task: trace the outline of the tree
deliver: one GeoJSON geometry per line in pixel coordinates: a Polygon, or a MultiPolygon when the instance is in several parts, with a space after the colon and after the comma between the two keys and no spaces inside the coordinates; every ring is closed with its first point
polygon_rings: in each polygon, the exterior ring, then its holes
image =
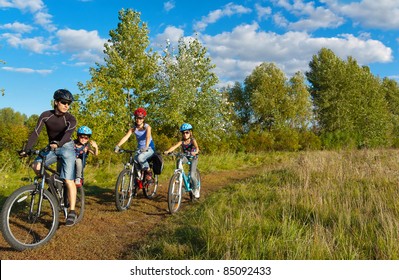
{"type": "Polygon", "coordinates": [[[205,49],[197,39],[187,39],[181,38],[178,43],[177,54],[174,53],[172,48],[169,44],[165,50],[162,60],[162,68],[158,76],[159,86],[156,105],[156,112],[157,126],[162,129],[162,133],[170,137],[175,135],[180,125],[185,122],[189,122],[193,125],[195,132],[201,139],[202,143],[216,140],[223,132],[226,128],[227,124],[225,118],[227,110],[224,105],[225,101],[221,92],[216,90],[216,86],[218,82],[218,78],[212,71],[215,67],[205,49]]]}
{"type": "Polygon", "coordinates": [[[312,122],[313,118],[312,111],[312,103],[310,94],[307,87],[305,83],[305,78],[302,72],[297,72],[291,77],[289,81],[288,92],[289,97],[293,106],[291,111],[289,123],[291,128],[294,128],[302,130],[307,130],[310,126],[312,122]]]}
{"type": "Polygon", "coordinates": [[[346,62],[340,59],[330,50],[323,48],[317,55],[313,56],[312,61],[309,63],[310,71],[306,73],[308,79],[311,84],[311,90],[317,118],[317,122],[324,139],[329,143],[327,146],[365,147],[373,147],[384,146],[389,141],[392,128],[390,124],[387,104],[380,90],[379,80],[372,75],[367,67],[360,67],[352,57],[348,57],[346,62]]]}
{"type": "Polygon", "coordinates": [[[73,112],[77,115],[79,122],[92,128],[99,142],[115,143],[126,131],[131,124],[134,110],[139,106],[148,107],[150,119],[153,106],[156,101],[154,90],[156,86],[157,61],[158,57],[149,46],[150,45],[147,25],[141,21],[139,13],[129,9],[127,10],[122,9],[119,13],[119,22],[116,29],[110,31],[110,38],[105,45],[105,54],[104,65],[96,64],[96,68],[90,68],[91,80],[84,84],[80,83],[79,86],[83,94],[80,96],[86,101],[75,107],[73,112]]]}
{"type": "Polygon", "coordinates": [[[0,150],[7,150],[14,151],[22,148],[24,140],[26,141],[28,134],[28,129],[24,124],[26,119],[27,119],[26,115],[16,112],[11,108],[4,108],[0,110],[0,150]]]}
{"type": "Polygon", "coordinates": [[[287,125],[287,121],[290,115],[293,104],[290,101],[288,94],[287,79],[283,72],[273,63],[263,63],[255,68],[251,74],[244,80],[246,95],[251,97],[251,107],[253,108],[254,116],[254,124],[260,128],[261,130],[266,129],[270,131],[275,128],[283,127],[287,125]]]}
{"type": "Polygon", "coordinates": [[[245,89],[241,83],[235,82],[234,86],[229,87],[225,90],[228,100],[232,105],[233,112],[231,115],[231,119],[237,132],[242,135],[242,134],[246,134],[250,131],[251,123],[253,119],[254,114],[253,109],[251,103],[251,92],[245,89]]]}
{"type": "Polygon", "coordinates": [[[381,86],[381,90],[384,95],[387,102],[388,106],[391,116],[391,120],[393,127],[393,133],[395,138],[399,140],[399,84],[394,80],[386,78],[385,77],[382,81],[381,86]]]}

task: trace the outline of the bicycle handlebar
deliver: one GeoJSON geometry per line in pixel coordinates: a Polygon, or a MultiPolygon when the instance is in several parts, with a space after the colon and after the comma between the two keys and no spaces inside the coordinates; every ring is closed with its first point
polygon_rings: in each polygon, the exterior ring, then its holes
{"type": "Polygon", "coordinates": [[[45,148],[37,150],[31,149],[30,149],[26,151],[22,150],[16,152],[18,153],[20,157],[24,157],[34,155],[38,155],[42,157],[44,156],[41,154],[47,152],[51,150],[51,148],[50,146],[46,146],[45,148]],[[24,153],[24,154],[21,153],[25,152],[24,153]]]}
{"type": "Polygon", "coordinates": [[[169,152],[171,153],[166,153],[166,155],[173,156],[175,156],[179,158],[183,158],[185,157],[190,160],[192,160],[195,156],[185,154],[181,152],[169,152]]]}

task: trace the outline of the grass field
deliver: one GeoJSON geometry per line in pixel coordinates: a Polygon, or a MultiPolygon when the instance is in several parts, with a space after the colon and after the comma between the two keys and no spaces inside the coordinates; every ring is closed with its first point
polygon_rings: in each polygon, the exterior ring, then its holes
{"type": "MultiPolygon", "coordinates": [[[[362,150],[358,151],[324,151],[293,153],[227,154],[201,157],[199,167],[202,174],[224,170],[234,170],[245,167],[258,169],[257,176],[228,186],[207,196],[205,200],[177,213],[153,231],[146,241],[127,256],[132,259],[199,259],[203,260],[216,259],[228,260],[232,259],[247,260],[270,259],[293,260],[399,260],[399,152],[395,150],[362,150]]],[[[87,179],[98,186],[90,191],[102,191],[112,189],[117,175],[123,165],[87,166],[87,179]]],[[[21,172],[0,173],[0,196],[3,200],[20,182],[21,172]]],[[[174,161],[167,159],[161,180],[167,179],[173,171],[174,161]]],[[[88,195],[96,196],[96,192],[88,195]]]]}
{"type": "Polygon", "coordinates": [[[399,168],[397,150],[364,151],[319,152],[273,155],[259,167],[259,175],[246,181],[229,186],[211,195],[204,203],[178,214],[171,219],[168,227],[160,228],[153,233],[156,241],[145,244],[138,250],[131,254],[131,259],[234,259],[247,260],[270,259],[293,260],[386,260],[399,259],[399,199],[398,176],[399,168]]]}

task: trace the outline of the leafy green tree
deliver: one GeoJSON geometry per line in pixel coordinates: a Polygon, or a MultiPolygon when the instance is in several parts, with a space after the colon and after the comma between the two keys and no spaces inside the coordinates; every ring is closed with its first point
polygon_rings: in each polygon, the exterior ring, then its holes
{"type": "Polygon", "coordinates": [[[205,142],[209,143],[216,140],[227,128],[228,124],[225,120],[227,110],[225,106],[226,101],[223,97],[223,94],[216,89],[218,79],[213,70],[215,66],[211,61],[206,49],[197,39],[187,40],[181,38],[178,43],[177,53],[175,54],[171,46],[167,45],[162,59],[161,70],[158,76],[159,87],[157,96],[155,117],[157,121],[157,126],[161,129],[163,134],[170,136],[175,136],[181,123],[188,122],[194,126],[195,133],[201,140],[203,147],[205,142]]]}
{"type": "Polygon", "coordinates": [[[397,140],[398,144],[399,144],[399,93],[399,83],[394,80],[386,78],[384,78],[381,83],[381,90],[382,92],[385,96],[391,116],[391,120],[393,127],[393,132],[394,136],[397,140]]]}
{"type": "Polygon", "coordinates": [[[158,69],[157,56],[150,47],[148,25],[142,22],[139,13],[130,9],[126,10],[122,9],[119,13],[119,22],[117,28],[109,32],[110,38],[105,45],[105,60],[103,66],[97,63],[95,68],[90,68],[91,80],[84,84],[78,83],[82,94],[77,96],[85,101],[77,105],[73,110],[78,119],[79,125],[87,125],[92,128],[99,143],[111,146],[119,140],[131,124],[134,110],[139,106],[148,107],[150,120],[153,112],[152,104],[156,102],[154,91],[156,84],[156,74],[158,69]]]}
{"type": "Polygon", "coordinates": [[[381,93],[378,79],[372,75],[367,67],[360,67],[352,57],[348,57],[346,62],[339,58],[330,50],[323,48],[318,54],[314,56],[309,64],[311,70],[305,74],[311,84],[311,90],[314,103],[317,120],[321,133],[329,147],[374,147],[386,145],[389,140],[391,131],[387,104],[382,93],[381,93]]]}
{"type": "Polygon", "coordinates": [[[273,63],[263,63],[255,68],[251,74],[244,80],[246,95],[251,97],[251,105],[254,112],[254,124],[260,128],[261,130],[266,129],[270,131],[274,128],[285,127],[287,124],[287,120],[291,117],[292,113],[293,105],[288,95],[287,79],[284,73],[273,63]]]}
{"type": "Polygon", "coordinates": [[[4,150],[15,151],[22,148],[23,142],[26,141],[28,134],[28,130],[24,123],[27,118],[26,115],[16,112],[11,108],[4,108],[0,110],[0,150],[4,150]]]}
{"type": "Polygon", "coordinates": [[[225,90],[229,103],[232,104],[232,111],[230,119],[233,123],[236,130],[239,134],[247,134],[250,130],[251,124],[254,114],[253,109],[251,103],[251,92],[245,89],[241,83],[235,82],[234,86],[226,88],[225,90]]]}
{"type": "Polygon", "coordinates": [[[311,125],[313,121],[312,106],[312,102],[310,94],[307,87],[303,73],[297,71],[294,76],[290,78],[288,88],[288,95],[290,99],[292,108],[288,113],[289,117],[290,117],[289,122],[290,127],[293,128],[299,129],[303,131],[307,130],[311,125]]]}

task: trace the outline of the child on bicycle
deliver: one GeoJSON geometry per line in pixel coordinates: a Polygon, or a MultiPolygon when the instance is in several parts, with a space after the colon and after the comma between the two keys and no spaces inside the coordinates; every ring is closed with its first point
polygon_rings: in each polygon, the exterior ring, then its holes
{"type": "Polygon", "coordinates": [[[133,126],[128,130],[126,134],[118,143],[115,147],[114,152],[119,152],[120,148],[130,137],[134,133],[137,141],[139,152],[135,157],[139,164],[141,168],[145,173],[145,178],[149,184],[154,183],[152,176],[152,172],[150,168],[149,164],[147,160],[153,155],[155,151],[155,147],[154,142],[152,138],[151,131],[151,126],[145,122],[145,118],[147,115],[146,109],[139,107],[134,113],[135,122],[133,126]]]}
{"type": "MultiPolygon", "coordinates": [[[[46,126],[50,150],[48,153],[45,165],[50,165],[56,162],[60,159],[60,177],[65,181],[68,191],[68,199],[70,203],[70,210],[67,216],[66,226],[73,226],[76,222],[76,214],[75,209],[77,189],[74,181],[75,177],[75,160],[74,145],[71,137],[76,127],[76,120],[74,116],[68,112],[70,105],[74,100],[73,96],[70,91],[63,89],[59,89],[54,92],[53,99],[53,110],[44,111],[39,117],[36,127],[30,136],[24,150],[20,152],[20,156],[26,156],[35,144],[43,127],[46,126]]],[[[38,174],[43,160],[38,156],[32,165],[33,170],[38,174]]]]}
{"type": "Polygon", "coordinates": [[[182,147],[182,151],[186,156],[183,162],[184,164],[191,160],[190,171],[190,176],[193,182],[193,191],[195,198],[199,198],[200,194],[199,193],[199,189],[195,187],[198,185],[198,180],[196,177],[196,172],[198,161],[199,147],[197,142],[192,133],[193,128],[191,124],[187,123],[183,123],[180,128],[180,132],[182,133],[182,140],[177,143],[166,151],[163,153],[168,154],[172,152],[179,147],[182,147]]]}
{"type": "Polygon", "coordinates": [[[76,160],[75,159],[76,171],[76,176],[75,183],[76,187],[81,187],[83,184],[83,170],[85,166],[88,155],[92,154],[96,156],[100,153],[99,152],[98,146],[96,142],[90,139],[91,135],[92,135],[92,131],[89,127],[85,126],[81,126],[77,131],[78,138],[74,140],[76,160]]]}

